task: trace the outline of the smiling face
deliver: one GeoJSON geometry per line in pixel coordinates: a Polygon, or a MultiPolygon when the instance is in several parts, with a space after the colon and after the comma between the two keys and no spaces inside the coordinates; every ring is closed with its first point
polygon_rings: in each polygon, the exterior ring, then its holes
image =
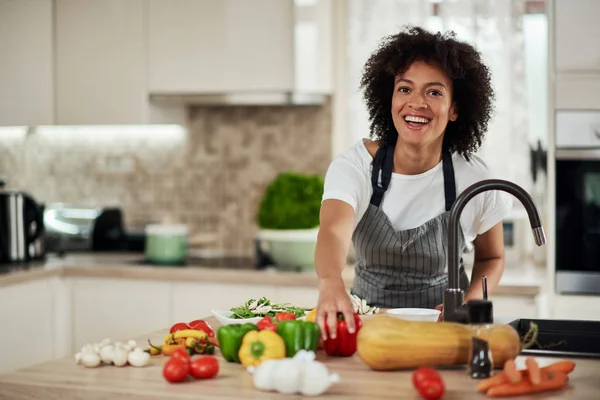
{"type": "Polygon", "coordinates": [[[449,121],[455,121],[457,117],[452,101],[452,83],[448,76],[438,67],[421,61],[415,61],[405,72],[397,75],[394,82],[391,111],[394,124],[398,133],[398,143],[403,142],[412,146],[427,147],[431,145],[441,145],[444,132],[449,121]]]}

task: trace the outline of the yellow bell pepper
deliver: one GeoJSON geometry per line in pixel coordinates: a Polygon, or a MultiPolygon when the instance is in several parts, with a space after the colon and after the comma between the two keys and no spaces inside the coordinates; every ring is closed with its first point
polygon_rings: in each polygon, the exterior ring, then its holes
{"type": "Polygon", "coordinates": [[[306,319],[304,319],[308,322],[316,322],[316,316],[317,310],[318,309],[314,308],[306,315],[306,319]]]}
{"type": "Polygon", "coordinates": [[[270,359],[282,359],[286,357],[286,349],[284,339],[274,332],[269,330],[263,330],[261,331],[250,331],[244,335],[240,349],[238,354],[240,361],[244,367],[254,366],[258,366],[264,361],[270,359]]]}

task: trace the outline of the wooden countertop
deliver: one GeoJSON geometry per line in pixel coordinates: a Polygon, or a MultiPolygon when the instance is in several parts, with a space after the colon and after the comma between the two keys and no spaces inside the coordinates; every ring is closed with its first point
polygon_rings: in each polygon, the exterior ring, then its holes
{"type": "MultiPolygon", "coordinates": [[[[318,282],[315,271],[299,272],[290,272],[273,269],[257,270],[246,268],[176,267],[163,267],[139,263],[143,256],[139,253],[82,253],[68,255],[64,257],[49,256],[46,261],[25,267],[14,266],[10,271],[0,274],[0,287],[50,277],[84,277],[136,279],[166,281],[235,283],[300,287],[317,287],[318,282]]],[[[544,285],[544,273],[539,271],[528,275],[511,271],[506,271],[499,286],[493,291],[495,295],[537,296],[544,285]]],[[[347,288],[351,288],[354,277],[354,268],[350,266],[344,270],[343,275],[347,288]]]]}
{"type": "MultiPolygon", "coordinates": [[[[105,366],[94,368],[87,368],[76,364],[72,356],[24,369],[0,375],[0,399],[22,400],[27,399],[112,399],[256,399],[269,398],[298,399],[302,396],[283,395],[258,391],[253,386],[251,377],[240,364],[228,363],[216,352],[221,367],[218,376],[210,380],[192,380],[176,384],[167,383],[162,376],[162,366],[168,357],[157,356],[151,357],[151,364],[145,368],[105,366]]],[[[412,385],[410,371],[376,372],[365,365],[358,356],[347,358],[328,357],[319,351],[316,358],[325,363],[331,372],[339,373],[341,381],[317,398],[332,399],[420,399],[412,385]]],[[[598,395],[598,380],[600,376],[600,360],[575,359],[577,366],[572,373],[567,387],[559,391],[529,396],[519,396],[518,399],[595,399],[598,395]]],[[[470,379],[462,365],[451,369],[440,370],[446,386],[446,393],[443,399],[486,399],[485,395],[478,393],[475,388],[478,381],[470,379]]],[[[168,330],[164,330],[134,338],[141,346],[149,339],[159,344],[168,330]]],[[[552,358],[535,357],[542,366],[557,360],[552,358]]],[[[211,317],[206,319],[215,329],[220,325],[211,317]]],[[[516,363],[522,366],[524,358],[519,356],[516,363]]]]}

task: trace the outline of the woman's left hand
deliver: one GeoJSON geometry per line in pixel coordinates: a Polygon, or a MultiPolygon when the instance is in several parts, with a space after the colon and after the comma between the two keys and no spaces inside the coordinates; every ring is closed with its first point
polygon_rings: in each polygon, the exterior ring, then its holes
{"type": "Polygon", "coordinates": [[[438,322],[444,321],[443,320],[443,304],[440,304],[436,306],[435,309],[440,311],[440,314],[438,318],[438,322]]]}

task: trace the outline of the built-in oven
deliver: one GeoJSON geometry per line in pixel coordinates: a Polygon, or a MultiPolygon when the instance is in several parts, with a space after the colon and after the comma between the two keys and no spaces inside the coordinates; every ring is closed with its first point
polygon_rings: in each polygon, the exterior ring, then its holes
{"type": "Polygon", "coordinates": [[[556,113],[555,185],[555,207],[556,235],[555,250],[556,272],[556,291],[560,293],[585,294],[600,294],[600,110],[564,110],[556,113]]]}

